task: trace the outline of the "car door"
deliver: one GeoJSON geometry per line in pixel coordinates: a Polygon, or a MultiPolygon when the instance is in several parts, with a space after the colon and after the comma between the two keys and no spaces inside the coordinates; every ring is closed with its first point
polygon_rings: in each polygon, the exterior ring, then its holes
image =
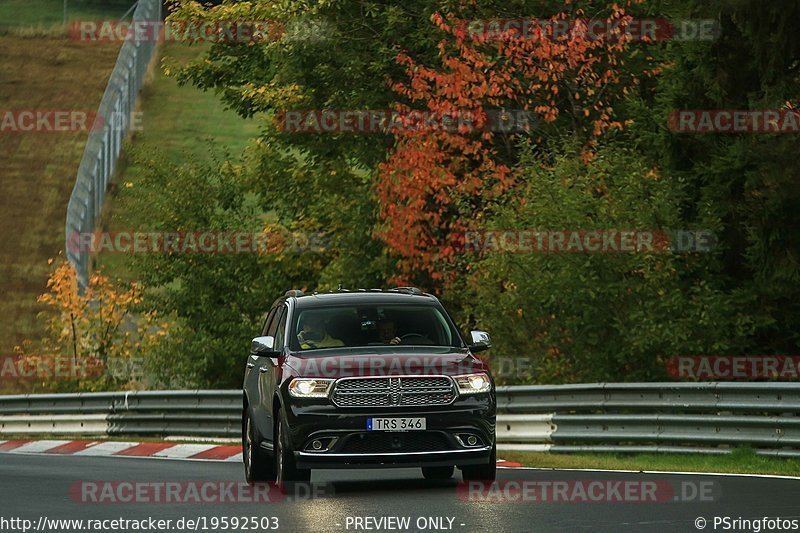
{"type": "MultiPolygon", "coordinates": [[[[261,395],[263,393],[260,382],[260,369],[263,364],[263,358],[258,357],[249,352],[247,359],[244,381],[244,387],[251,416],[257,432],[262,439],[268,439],[271,443],[272,435],[271,410],[265,411],[264,406],[268,404],[261,395]]],[[[275,306],[268,313],[259,336],[267,336],[271,326],[280,307],[275,306]]]]}
{"type": "Polygon", "coordinates": [[[266,334],[275,338],[274,345],[276,351],[280,353],[279,357],[274,358],[264,357],[259,360],[259,386],[264,403],[264,410],[269,413],[268,418],[271,425],[274,419],[273,406],[273,400],[277,388],[281,382],[281,375],[283,359],[285,350],[285,343],[286,337],[285,333],[288,314],[288,307],[285,303],[278,308],[275,316],[266,334]]]}

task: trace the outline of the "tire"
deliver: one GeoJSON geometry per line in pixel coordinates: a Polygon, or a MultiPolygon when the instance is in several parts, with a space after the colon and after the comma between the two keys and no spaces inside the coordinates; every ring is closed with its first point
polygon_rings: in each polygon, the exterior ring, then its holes
{"type": "Polygon", "coordinates": [[[246,408],[243,414],[242,447],[243,445],[243,460],[245,472],[245,479],[250,484],[275,481],[275,462],[273,457],[271,457],[260,448],[258,439],[257,439],[254,425],[250,416],[246,408]]]}
{"type": "Polygon", "coordinates": [[[496,442],[495,442],[492,449],[489,460],[487,464],[479,465],[465,466],[461,468],[462,472],[462,479],[465,481],[495,481],[496,477],[496,442]]]}
{"type": "Polygon", "coordinates": [[[454,472],[454,466],[447,466],[443,467],[422,467],[422,473],[425,479],[436,480],[442,480],[449,479],[453,476],[454,472]]]}
{"type": "Polygon", "coordinates": [[[280,416],[280,413],[276,413],[276,417],[280,420],[277,426],[275,442],[276,472],[276,481],[279,488],[285,492],[290,492],[294,483],[310,481],[311,473],[311,469],[297,469],[293,451],[289,441],[288,434],[288,425],[284,419],[280,416]]]}

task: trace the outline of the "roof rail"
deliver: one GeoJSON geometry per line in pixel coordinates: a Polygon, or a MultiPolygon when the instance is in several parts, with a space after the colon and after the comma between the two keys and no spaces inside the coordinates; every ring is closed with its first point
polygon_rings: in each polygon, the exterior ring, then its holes
{"type": "Polygon", "coordinates": [[[302,290],[294,289],[287,291],[284,296],[287,297],[297,297],[304,296],[305,294],[302,290]]]}
{"type": "Polygon", "coordinates": [[[418,288],[414,287],[396,287],[392,290],[399,292],[401,292],[414,295],[421,295],[425,294],[418,288]]]}

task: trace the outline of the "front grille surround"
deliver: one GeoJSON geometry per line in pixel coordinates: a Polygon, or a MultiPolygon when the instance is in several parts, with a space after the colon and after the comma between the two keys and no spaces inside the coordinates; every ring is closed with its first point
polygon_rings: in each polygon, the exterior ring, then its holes
{"type": "Polygon", "coordinates": [[[412,453],[446,451],[454,448],[447,436],[443,432],[427,430],[401,433],[383,432],[361,432],[350,435],[345,439],[338,452],[352,454],[376,454],[405,452],[412,453]]]}
{"type": "Polygon", "coordinates": [[[335,406],[344,408],[375,407],[413,407],[446,406],[452,404],[457,397],[456,383],[450,376],[434,375],[418,376],[413,374],[404,376],[356,377],[341,378],[335,382],[330,397],[332,402],[335,406]]]}

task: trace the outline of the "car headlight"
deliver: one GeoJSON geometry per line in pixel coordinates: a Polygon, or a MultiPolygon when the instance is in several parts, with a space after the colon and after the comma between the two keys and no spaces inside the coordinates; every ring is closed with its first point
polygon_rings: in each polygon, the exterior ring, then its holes
{"type": "Polygon", "coordinates": [[[472,374],[454,377],[460,394],[471,394],[486,393],[490,391],[492,387],[491,382],[487,374],[482,373],[472,374]]]}
{"type": "Polygon", "coordinates": [[[329,379],[318,379],[296,378],[290,382],[289,389],[289,394],[294,397],[299,398],[327,398],[330,387],[335,380],[329,379]]]}

